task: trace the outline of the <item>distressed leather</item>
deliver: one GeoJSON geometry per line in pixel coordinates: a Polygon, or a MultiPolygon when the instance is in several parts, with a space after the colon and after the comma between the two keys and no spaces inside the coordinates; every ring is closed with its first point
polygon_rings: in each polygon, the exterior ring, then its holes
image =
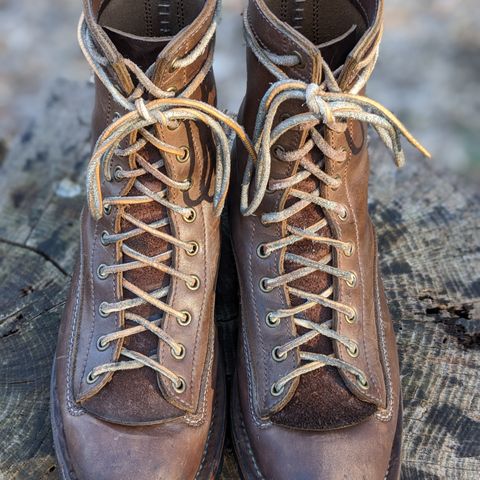
{"type": "MultiPolygon", "coordinates": [[[[194,291],[187,288],[185,282],[149,268],[125,273],[125,278],[149,292],[170,284],[167,303],[179,311],[189,311],[193,320],[183,327],[170,315],[165,315],[162,328],[186,348],[184,359],[175,359],[166,345],[148,331],[112,343],[105,349],[98,349],[97,341],[102,336],[116,331],[126,323],[121,314],[100,315],[99,307],[102,302],[115,302],[123,297],[120,275],[98,278],[97,269],[102,264],[110,265],[121,260],[121,252],[116,244],[102,245],[102,231],[128,230],[132,226],[121,224],[116,208],[96,221],[85,208],[81,220],[80,255],[60,328],[52,388],[53,418],[57,451],[65,478],[79,479],[170,479],[209,478],[219,465],[218,446],[212,447],[213,442],[221,443],[223,438],[223,381],[216,344],[213,312],[220,243],[219,218],[213,211],[214,149],[211,133],[202,125],[187,121],[172,129],[156,124],[156,136],[168,144],[189,148],[190,158],[181,164],[172,154],[165,154],[165,173],[174,180],[191,179],[192,186],[186,193],[169,188],[168,199],[176,204],[193,208],[196,214],[194,222],[186,222],[181,215],[169,213],[170,234],[187,242],[194,240],[199,244],[198,254],[191,256],[181,249],[174,249],[171,266],[198,276],[201,287],[194,291]],[[178,393],[166,379],[148,368],[106,373],[93,383],[86,382],[88,375],[96,365],[119,361],[121,347],[126,345],[147,355],[158,351],[158,361],[185,379],[186,391],[178,393]]],[[[104,27],[104,31],[124,57],[130,58],[144,70],[155,61],[153,81],[159,88],[180,91],[196,76],[214,47],[213,40],[194,63],[184,68],[170,68],[175,59],[186,55],[198,44],[212,22],[217,1],[193,2],[188,14],[197,16],[185,26],[176,24],[171,36],[135,35],[103,23],[102,12],[109,12],[109,22],[116,20],[108,8],[118,0],[85,2],[85,15],[104,27]]],[[[100,81],[96,79],[92,132],[93,144],[104,129],[118,117],[127,113],[115,101],[100,81]]],[[[211,71],[190,98],[215,105],[216,93],[213,72],[211,71]]],[[[143,233],[129,244],[152,255],[167,249],[153,237],[143,233]]],[[[166,213],[157,205],[128,208],[148,224],[166,213]]],[[[132,183],[103,179],[101,188],[105,196],[126,194],[132,183]]],[[[154,177],[144,180],[152,191],[159,192],[164,188],[154,177]]],[[[153,147],[144,153],[151,164],[161,158],[153,147]]],[[[114,156],[113,163],[128,171],[128,159],[114,156]]],[[[116,71],[120,87],[128,91],[128,80],[116,71]]],[[[146,316],[155,315],[155,309],[145,306],[138,309],[146,316]]],[[[140,14],[135,9],[130,15],[140,14]]]]}
{"type": "MultiPolygon", "coordinates": [[[[331,367],[314,382],[311,372],[291,381],[280,395],[272,395],[272,383],[301,365],[298,354],[289,354],[285,360],[277,363],[272,357],[272,349],[295,338],[297,329],[290,318],[285,318],[273,329],[264,321],[268,312],[292,306],[287,292],[281,287],[264,293],[259,286],[262,277],[275,278],[285,272],[283,262],[284,249],[274,252],[266,258],[258,258],[257,247],[285,236],[285,222],[265,225],[259,220],[262,213],[282,210],[287,202],[288,191],[267,192],[254,216],[244,216],[240,212],[240,187],[248,155],[238,143],[235,148],[233,181],[229,206],[234,250],[237,261],[241,298],[241,320],[237,372],[232,414],[236,448],[245,478],[287,479],[398,478],[401,420],[399,368],[393,328],[377,265],[377,248],[374,229],[368,213],[368,183],[369,169],[366,125],[350,120],[344,133],[329,132],[325,138],[332,147],[345,149],[347,160],[341,164],[325,157],[324,172],[342,180],[338,190],[320,186],[320,196],[347,206],[346,220],[325,211],[331,236],[353,244],[353,253],[349,256],[332,250],[333,266],[356,273],[357,281],[353,288],[337,278],[324,279],[320,275],[318,282],[333,282],[335,300],[353,307],[357,314],[356,321],[349,323],[335,311],[333,317],[335,330],[355,341],[360,353],[354,358],[347,354],[345,346],[332,340],[331,347],[335,355],[365,372],[368,388],[361,388],[353,374],[331,367]],[[299,393],[311,389],[320,397],[329,396],[329,409],[340,409],[332,422],[328,424],[328,412],[315,412],[315,405],[309,405],[311,412],[294,412],[303,406],[299,393]],[[355,403],[363,411],[354,419],[342,417],[342,410],[355,403]],[[302,425],[291,422],[295,416],[311,416],[302,425]],[[337,390],[325,392],[333,383],[337,390]],[[315,421],[315,416],[322,417],[323,423],[315,421]]],[[[322,54],[334,58],[335,46],[319,49],[297,29],[273,13],[276,3],[250,0],[245,15],[257,41],[270,52],[279,55],[295,54],[302,58],[300,65],[281,67],[288,77],[310,83],[322,83],[322,54]]],[[[366,28],[345,59],[339,83],[344,90],[352,83],[360,65],[381,32],[383,1],[352,1],[355,7],[361,8],[366,28]]],[[[239,116],[247,132],[252,135],[261,100],[275,78],[247,47],[247,91],[239,116]]],[[[308,131],[297,128],[284,134],[278,142],[287,151],[296,150],[305,143],[308,131]]],[[[270,178],[279,179],[290,177],[297,172],[298,162],[284,163],[272,156],[270,178]]],[[[274,121],[274,127],[285,113],[290,116],[306,111],[306,106],[290,99],[282,105],[274,121]]],[[[319,16],[330,25],[340,19],[324,16],[319,16]]],[[[325,312],[317,308],[318,321],[325,320],[325,312]]]]}

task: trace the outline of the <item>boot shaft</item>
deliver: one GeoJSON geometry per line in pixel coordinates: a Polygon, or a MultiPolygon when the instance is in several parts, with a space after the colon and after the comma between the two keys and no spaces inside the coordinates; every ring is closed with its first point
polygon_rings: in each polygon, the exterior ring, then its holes
{"type": "Polygon", "coordinates": [[[253,379],[254,407],[259,416],[289,427],[311,430],[328,430],[362,422],[377,412],[392,408],[392,390],[398,387],[398,366],[394,376],[384,367],[388,363],[396,365],[395,345],[377,267],[377,250],[373,228],[368,213],[368,178],[367,125],[373,125],[399,165],[404,161],[399,139],[402,133],[416,146],[421,148],[389,111],[364,96],[367,81],[375,65],[382,31],[383,2],[366,1],[274,2],[250,0],[244,17],[248,68],[247,91],[240,116],[256,147],[258,158],[253,160],[239,147],[236,156],[236,178],[244,178],[234,186],[232,205],[240,205],[244,218],[233,211],[233,236],[238,258],[250,258],[249,262],[240,265],[240,280],[253,286],[244,295],[244,334],[251,357],[264,360],[246,364],[253,379]]]}
{"type": "Polygon", "coordinates": [[[138,2],[112,0],[99,3],[85,2],[85,21],[80,27],[83,49],[96,73],[96,94],[93,122],[94,153],[88,170],[89,210],[83,214],[82,245],[86,261],[88,252],[94,252],[93,260],[85,265],[83,282],[92,286],[84,301],[93,305],[85,311],[76,364],[86,366],[75,370],[74,395],[91,414],[119,423],[144,423],[195,414],[204,407],[205,394],[213,360],[213,294],[219,255],[219,220],[214,208],[216,148],[209,124],[203,121],[206,112],[196,110],[192,115],[190,101],[202,102],[206,111],[215,104],[215,86],[211,68],[217,7],[216,1],[192,2],[187,13],[179,6],[159,24],[154,21],[160,13],[158,2],[145,3],[143,12],[139,11],[138,2]],[[125,355],[135,362],[140,354],[144,362],[158,349],[158,371],[145,367],[120,372],[99,370],[99,366],[125,362],[125,355]],[[112,332],[137,327],[138,333],[113,339],[112,332]],[[98,345],[91,338],[112,339],[98,345]],[[173,372],[181,384],[176,385],[168,372],[173,372]],[[138,390],[146,392],[139,399],[138,390]],[[87,337],[89,324],[93,332],[87,337]]]}

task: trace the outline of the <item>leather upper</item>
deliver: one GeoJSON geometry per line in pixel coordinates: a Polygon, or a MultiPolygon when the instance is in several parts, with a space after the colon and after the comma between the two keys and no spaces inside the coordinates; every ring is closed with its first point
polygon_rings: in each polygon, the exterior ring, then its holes
{"type": "MultiPolygon", "coordinates": [[[[399,379],[393,331],[383,291],[378,285],[377,252],[374,229],[368,214],[367,198],[369,169],[366,126],[360,122],[349,120],[344,133],[326,131],[325,138],[332,147],[346,151],[346,160],[340,163],[325,157],[324,172],[341,180],[339,188],[333,189],[320,184],[320,197],[345,205],[347,212],[345,220],[328,211],[308,210],[307,227],[322,213],[328,220],[328,235],[352,244],[354,250],[350,256],[330,249],[335,267],[355,273],[357,280],[355,286],[349,286],[345,281],[320,274],[309,284],[318,286],[317,294],[333,282],[335,300],[356,309],[355,322],[347,322],[342,314],[333,311],[334,329],[358,344],[358,356],[352,357],[340,342],[331,341],[332,354],[363,371],[369,388],[360,386],[357,378],[348,372],[330,367],[315,376],[309,373],[291,381],[280,395],[272,395],[272,383],[302,364],[297,354],[290,354],[279,363],[272,358],[272,349],[295,338],[298,334],[291,318],[285,318],[273,329],[264,321],[269,312],[291,307],[291,299],[285,289],[279,287],[265,293],[259,286],[262,277],[273,278],[285,273],[284,251],[276,251],[266,258],[258,258],[258,246],[286,236],[285,223],[263,225],[261,221],[262,213],[281,210],[288,203],[289,191],[283,190],[266,194],[255,215],[244,217],[239,212],[240,180],[233,185],[230,206],[233,240],[240,280],[242,302],[241,365],[246,371],[239,375],[248,382],[250,394],[248,405],[242,404],[243,414],[259,424],[274,422],[296,428],[325,431],[367,421],[398,409],[399,379]],[[301,397],[318,390],[317,400],[303,401],[301,397]],[[302,418],[302,424],[295,425],[294,418],[302,418]],[[338,410],[338,415],[330,414],[331,410],[338,410]],[[352,415],[344,413],[352,408],[352,415]],[[319,404],[328,412],[322,412],[319,404]]],[[[272,54],[287,55],[293,52],[301,57],[299,65],[282,67],[282,71],[291,78],[310,83],[322,83],[322,51],[290,25],[273,14],[262,0],[251,0],[246,11],[247,21],[258,42],[272,54]]],[[[252,134],[261,100],[275,78],[257,59],[251,50],[247,49],[247,90],[240,116],[248,133],[252,134]]],[[[338,83],[346,89],[381,31],[382,3],[364,2],[367,28],[347,58],[338,83]]],[[[287,151],[295,150],[305,144],[308,131],[297,128],[287,132],[276,142],[287,151]]],[[[272,156],[270,178],[277,179],[292,177],[299,169],[298,162],[284,163],[272,156]]],[[[285,114],[291,116],[306,111],[306,106],[295,100],[290,100],[281,105],[274,122],[274,128],[285,114]]],[[[247,156],[242,147],[237,146],[234,178],[242,179],[247,156]]],[[[323,307],[315,310],[319,322],[324,321],[328,316],[323,307]]],[[[388,421],[396,425],[396,417],[391,413],[388,421]]],[[[333,54],[331,45],[326,55],[333,54]]]]}
{"type": "MultiPolygon", "coordinates": [[[[116,313],[104,318],[99,313],[99,303],[115,301],[122,294],[118,276],[99,279],[96,273],[99,265],[114,263],[122,258],[115,245],[103,246],[101,240],[102,231],[119,231],[115,211],[96,222],[86,211],[82,223],[82,250],[85,254],[83,276],[79,286],[82,297],[80,308],[73,375],[75,399],[94,414],[123,423],[150,422],[180,415],[182,411],[193,413],[201,408],[200,390],[207,377],[207,351],[212,346],[213,295],[219,256],[219,219],[214,215],[211,201],[213,193],[213,171],[211,143],[204,141],[210,136],[191,121],[173,130],[157,126],[157,137],[173,145],[190,147],[190,160],[184,163],[178,162],[173,155],[167,155],[166,169],[169,177],[178,180],[192,177],[192,188],[185,194],[170,190],[169,199],[173,202],[194,208],[197,215],[195,222],[187,223],[178,215],[170,216],[171,234],[186,241],[196,240],[200,246],[199,254],[191,257],[184,252],[176,252],[172,262],[173,268],[197,274],[203,287],[193,292],[180,280],[171,277],[168,304],[180,311],[186,310],[192,313],[192,323],[184,328],[167,315],[164,322],[164,330],[186,347],[186,357],[180,362],[171,355],[168,346],[158,342],[160,362],[180,374],[187,381],[188,387],[183,394],[176,393],[169,383],[160,378],[153,380],[151,372],[126,372],[108,373],[92,385],[87,382],[87,376],[95,365],[118,360],[122,342],[118,341],[101,352],[97,347],[98,338],[117,329],[124,320],[116,313]],[[120,395],[123,412],[104,408],[95,401],[90,400],[104,388],[111,390],[103,396],[120,395]],[[133,396],[138,388],[146,388],[145,395],[131,403],[124,400],[131,387],[133,396]],[[138,384],[148,382],[148,388],[138,384]],[[158,396],[156,382],[162,394],[158,396]]],[[[208,50],[190,67],[171,71],[171,64],[176,58],[185,54],[198,43],[213,18],[215,2],[207,2],[197,22],[191,24],[169,41],[152,40],[161,45],[165,45],[157,59],[153,83],[165,89],[174,88],[180,91],[187,85],[205,62],[208,50]]],[[[110,95],[98,80],[93,123],[95,139],[118,114],[123,114],[121,107],[115,105],[110,95]]],[[[165,285],[166,280],[163,275],[147,268],[129,276],[129,280],[150,290],[165,285]]],[[[191,97],[211,103],[215,103],[214,74],[210,74],[202,86],[191,97]]],[[[104,180],[102,186],[105,195],[125,193],[125,183],[104,180]]],[[[155,348],[153,336],[144,332],[142,339],[131,338],[135,347],[147,351],[155,348]]],[[[162,218],[160,208],[150,206],[147,213],[135,212],[145,220],[162,218]]],[[[124,48],[137,45],[137,40],[131,36],[125,42],[124,48]]],[[[137,243],[154,242],[150,235],[143,234],[137,243]]],[[[152,181],[151,188],[160,191],[163,187],[152,181]]],[[[126,168],[119,157],[115,163],[126,168]]],[[[151,162],[159,157],[152,151],[151,162]]],[[[150,42],[145,38],[140,38],[141,43],[150,42]]]]}
{"type": "MultiPolygon", "coordinates": [[[[188,149],[188,155],[181,159],[173,153],[161,153],[149,143],[141,151],[148,164],[164,161],[164,174],[173,181],[181,182],[188,179],[191,186],[185,191],[167,188],[167,200],[172,204],[193,209],[193,221],[154,202],[128,205],[125,210],[130,217],[120,216],[121,207],[114,206],[97,221],[86,207],[81,218],[80,253],[60,328],[53,381],[53,417],[56,446],[63,472],[68,471],[74,480],[98,480],[135,478],[139,480],[206,478],[219,460],[212,457],[223,436],[223,381],[217,381],[218,360],[213,312],[220,245],[219,216],[214,212],[215,148],[211,131],[201,122],[187,120],[174,125],[156,123],[154,133],[158,140],[172,146],[188,149]],[[169,286],[168,297],[160,299],[177,311],[189,313],[190,322],[182,326],[172,314],[166,314],[147,302],[141,302],[129,311],[152,321],[164,314],[161,329],[186,348],[184,358],[174,358],[170,347],[148,330],[111,342],[105,348],[99,341],[102,337],[132,325],[123,312],[104,315],[101,311],[101,304],[135,299],[137,290],[151,293],[169,286]],[[161,232],[184,242],[196,242],[198,249],[191,255],[148,232],[126,238],[123,242],[129,248],[151,258],[171,253],[167,267],[199,278],[199,288],[188,288],[186,281],[150,266],[102,276],[98,268],[134,261],[124,256],[120,242],[105,243],[104,231],[111,235],[135,230],[137,221],[146,226],[166,217],[170,221],[161,232]],[[129,360],[119,354],[124,348],[152,358],[185,380],[184,392],[173,389],[172,382],[148,367],[104,373],[92,380],[89,376],[95,367],[129,360]]],[[[217,1],[189,2],[197,5],[185,15],[194,17],[193,21],[177,25],[171,35],[139,35],[118,29],[114,0],[107,2],[84,0],[84,14],[91,31],[96,31],[95,44],[104,44],[102,54],[109,56],[108,46],[113,44],[121,56],[134,62],[145,72],[153,62],[152,83],[162,90],[182,92],[200,72],[213,52],[214,38],[209,42],[194,62],[185,67],[172,67],[175,61],[186,56],[198,45],[214,21],[217,1]]],[[[92,121],[92,136],[94,147],[101,133],[126,112],[97,77],[95,84],[95,103],[92,121]]],[[[103,175],[100,187],[104,198],[133,197],[141,194],[135,185],[135,179],[103,175]]],[[[122,63],[109,60],[106,70],[117,90],[128,97],[135,86],[131,76],[122,63]]],[[[214,106],[217,92],[211,69],[189,98],[214,106]]],[[[126,172],[138,168],[133,157],[114,155],[109,166],[112,173],[119,168],[126,172]]],[[[158,196],[167,187],[148,172],[142,176],[142,185],[158,196]]],[[[120,144],[123,149],[134,143],[141,137],[133,133],[120,144]]],[[[143,101],[148,103],[153,97],[146,92],[143,101]]],[[[132,14],[132,23],[139,12],[136,8],[132,14]]]]}

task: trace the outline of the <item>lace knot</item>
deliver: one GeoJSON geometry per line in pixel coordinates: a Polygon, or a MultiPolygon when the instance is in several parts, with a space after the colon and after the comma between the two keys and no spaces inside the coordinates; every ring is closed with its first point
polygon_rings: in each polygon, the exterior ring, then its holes
{"type": "Polygon", "coordinates": [[[323,90],[319,85],[314,83],[310,83],[306,88],[305,94],[306,104],[309,110],[313,113],[320,116],[324,123],[329,124],[333,124],[335,120],[332,110],[329,104],[322,98],[322,94],[323,90]]]}

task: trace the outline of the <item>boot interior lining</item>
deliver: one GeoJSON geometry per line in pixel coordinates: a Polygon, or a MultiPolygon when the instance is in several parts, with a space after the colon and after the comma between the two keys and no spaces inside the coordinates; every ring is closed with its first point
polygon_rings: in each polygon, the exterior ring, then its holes
{"type": "Polygon", "coordinates": [[[372,0],[265,0],[267,6],[274,15],[297,30],[315,45],[321,49],[325,48],[326,59],[333,69],[342,64],[348,54],[368,28],[369,20],[372,16],[372,10],[374,6],[372,0]]]}
{"type": "Polygon", "coordinates": [[[173,36],[192,22],[199,14],[205,4],[205,0],[107,0],[102,5],[99,15],[99,20],[100,25],[118,30],[133,35],[144,37],[168,37],[173,36]]]}

